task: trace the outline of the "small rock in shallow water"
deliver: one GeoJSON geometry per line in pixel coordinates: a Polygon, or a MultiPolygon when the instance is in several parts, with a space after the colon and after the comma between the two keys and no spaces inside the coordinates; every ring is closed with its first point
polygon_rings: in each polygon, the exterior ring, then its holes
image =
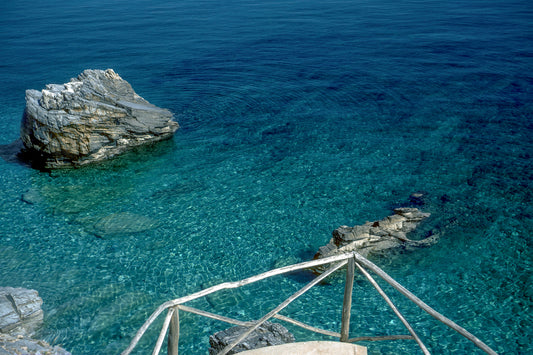
{"type": "Polygon", "coordinates": [[[127,212],[122,212],[109,215],[102,218],[94,224],[94,233],[100,236],[115,235],[113,236],[128,234],[137,233],[153,229],[158,226],[158,221],[145,216],[127,212]]]}
{"type": "MultiPolygon", "coordinates": [[[[288,343],[293,343],[295,340],[294,336],[284,327],[277,323],[265,322],[241,342],[231,350],[228,354],[233,354],[247,350],[256,349],[268,346],[280,345],[288,343]]],[[[209,352],[210,355],[215,355],[222,351],[227,346],[237,339],[248,328],[241,326],[236,326],[216,333],[209,338],[210,345],[209,352]]]]}
{"type": "Polygon", "coordinates": [[[30,204],[37,204],[43,201],[43,197],[42,196],[37,190],[32,188],[33,189],[30,189],[26,192],[22,194],[21,199],[22,201],[27,203],[30,204]]]}

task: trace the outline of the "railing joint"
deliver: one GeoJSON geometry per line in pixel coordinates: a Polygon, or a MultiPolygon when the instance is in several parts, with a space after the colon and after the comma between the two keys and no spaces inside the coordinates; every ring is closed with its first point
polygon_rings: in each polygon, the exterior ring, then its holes
{"type": "Polygon", "coordinates": [[[230,323],[249,325],[249,329],[245,332],[233,343],[224,349],[221,355],[226,353],[267,320],[273,317],[292,323],[305,329],[340,338],[340,341],[347,342],[410,339],[417,341],[425,354],[429,353],[414,331],[392,303],[388,297],[365,269],[366,268],[372,271],[422,309],[436,319],[459,333],[488,354],[495,355],[496,352],[463,328],[434,310],[405,288],[377,266],[355,251],[352,252],[275,269],[234,282],[225,282],[186,296],[163,303],[154,311],[137,332],[128,347],[120,355],[129,355],[137,345],[141,337],[160,314],[167,309],[167,314],[155,346],[153,354],[158,354],[168,330],[168,342],[167,349],[169,355],[177,355],[179,339],[179,311],[181,310],[230,323]],[[264,279],[294,271],[333,263],[339,262],[298,291],[256,322],[243,322],[183,305],[185,303],[221,290],[241,287],[264,279]],[[348,264],[345,285],[341,326],[341,332],[337,333],[316,328],[277,314],[296,298],[346,264],[348,264]],[[349,338],[349,328],[355,265],[361,271],[380,293],[408,329],[411,335],[399,335],[349,338]]]}

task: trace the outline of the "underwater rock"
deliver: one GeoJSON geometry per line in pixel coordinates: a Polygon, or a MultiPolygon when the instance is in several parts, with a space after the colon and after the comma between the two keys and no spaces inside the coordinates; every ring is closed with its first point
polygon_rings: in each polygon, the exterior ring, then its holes
{"type": "Polygon", "coordinates": [[[412,206],[418,206],[416,207],[424,206],[426,203],[426,198],[425,194],[421,193],[414,193],[409,196],[409,201],[412,206]]]}
{"type": "Polygon", "coordinates": [[[135,93],[130,84],[112,70],[87,70],[66,84],[49,84],[42,90],[26,90],[26,105],[21,126],[21,138],[26,149],[26,158],[37,162],[47,168],[57,168],[77,166],[104,160],[117,155],[134,147],[170,138],[179,127],[171,112],[153,105],[135,93]]]}
{"type": "MultiPolygon", "coordinates": [[[[272,323],[267,321],[255,330],[231,350],[228,354],[233,354],[253,349],[256,349],[269,346],[280,345],[288,343],[293,343],[295,340],[294,336],[284,327],[277,323],[272,323]]],[[[210,336],[209,341],[211,346],[209,350],[209,355],[215,355],[222,351],[227,346],[237,339],[248,328],[241,326],[236,326],[216,333],[210,336]]]]}
{"type": "Polygon", "coordinates": [[[37,204],[43,202],[44,199],[37,189],[31,188],[21,195],[21,200],[29,204],[37,204]]]}
{"type": "Polygon", "coordinates": [[[111,214],[100,219],[94,225],[94,233],[100,236],[114,235],[112,236],[143,232],[155,228],[159,225],[158,221],[148,217],[128,212],[120,212],[111,214]]]}
{"type": "Polygon", "coordinates": [[[41,306],[43,302],[36,290],[31,290],[22,288],[0,287],[0,333],[7,333],[11,335],[18,335],[31,336],[42,323],[43,319],[43,313],[41,306]]]}
{"type": "MultiPolygon", "coordinates": [[[[412,231],[425,219],[431,215],[428,213],[424,213],[416,208],[401,207],[394,210],[394,215],[389,216],[379,221],[371,222],[367,222],[363,225],[351,227],[347,226],[341,226],[333,231],[332,237],[327,245],[320,247],[318,252],[315,254],[314,259],[318,259],[348,252],[355,251],[366,257],[370,254],[389,249],[400,248],[405,248],[426,247],[435,244],[438,240],[438,235],[432,234],[421,240],[411,240],[407,238],[407,234],[412,231]]],[[[315,272],[319,273],[325,271],[325,266],[314,267],[315,272]]]]}

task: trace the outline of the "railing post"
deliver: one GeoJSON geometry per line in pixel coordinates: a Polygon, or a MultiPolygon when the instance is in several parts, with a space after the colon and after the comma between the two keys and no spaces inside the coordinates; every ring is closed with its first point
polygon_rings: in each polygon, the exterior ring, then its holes
{"type": "Polygon", "coordinates": [[[353,257],[348,260],[345,285],[343,304],[341,326],[341,333],[340,342],[347,342],[349,338],[349,327],[351,311],[352,295],[353,285],[354,281],[354,277],[355,261],[353,257]]]}
{"type": "Polygon", "coordinates": [[[172,316],[169,327],[168,340],[167,351],[168,355],[178,355],[179,333],[179,307],[177,306],[172,316]]]}
{"type": "Polygon", "coordinates": [[[382,289],[379,285],[365,269],[358,263],[355,264],[358,268],[376,289],[381,296],[383,297],[386,302],[408,330],[420,347],[422,351],[425,355],[430,355],[429,351],[425,345],[408,322],[403,316],[394,304],[387,295],[382,289]]]}
{"type": "Polygon", "coordinates": [[[318,276],[302,288],[293,294],[283,302],[260,319],[255,322],[255,324],[242,333],[228,345],[217,354],[219,355],[225,355],[229,353],[232,349],[266,321],[273,317],[276,313],[277,314],[295,300],[314,286],[342,267],[348,263],[346,261],[342,261],[335,265],[334,265],[329,268],[319,276],[318,276]]]}

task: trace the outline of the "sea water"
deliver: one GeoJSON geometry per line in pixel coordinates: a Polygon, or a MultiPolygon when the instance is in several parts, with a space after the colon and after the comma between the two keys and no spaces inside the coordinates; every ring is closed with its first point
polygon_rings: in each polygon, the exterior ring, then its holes
{"type": "MultiPolygon", "coordinates": [[[[432,307],[463,326],[500,353],[529,353],[532,334],[532,197],[533,9],[527,0],[461,1],[317,0],[145,1],[13,1],[0,4],[0,148],[0,285],[36,289],[44,301],[44,324],[36,336],[78,354],[117,354],[126,348],[136,331],[159,304],[225,281],[238,280],[281,265],[310,260],[338,226],[359,224],[384,218],[396,207],[413,205],[410,194],[424,194],[419,209],[432,214],[418,233],[432,229],[441,235],[438,243],[430,248],[375,256],[372,260],[432,307]],[[26,89],[42,89],[46,83],[64,83],[85,69],[114,69],[151,103],[172,110],[181,127],[172,140],[137,150],[104,164],[72,170],[37,171],[10,158],[10,144],[18,139],[26,89]]],[[[311,279],[301,272],[195,301],[190,305],[243,320],[258,319],[311,279]]],[[[408,333],[373,288],[360,277],[356,277],[350,336],[402,334],[408,333]]],[[[325,329],[340,331],[343,285],[340,275],[297,300],[282,313],[325,329]]],[[[473,345],[381,283],[433,353],[469,353],[477,351],[473,345]]],[[[229,325],[181,313],[180,352],[187,354],[207,354],[208,336],[229,325]]],[[[409,354],[418,351],[414,341],[364,343],[372,354],[409,354]]],[[[159,329],[154,326],[140,342],[137,353],[150,352],[159,329]]],[[[298,340],[327,339],[287,325],[298,340]]]]}

